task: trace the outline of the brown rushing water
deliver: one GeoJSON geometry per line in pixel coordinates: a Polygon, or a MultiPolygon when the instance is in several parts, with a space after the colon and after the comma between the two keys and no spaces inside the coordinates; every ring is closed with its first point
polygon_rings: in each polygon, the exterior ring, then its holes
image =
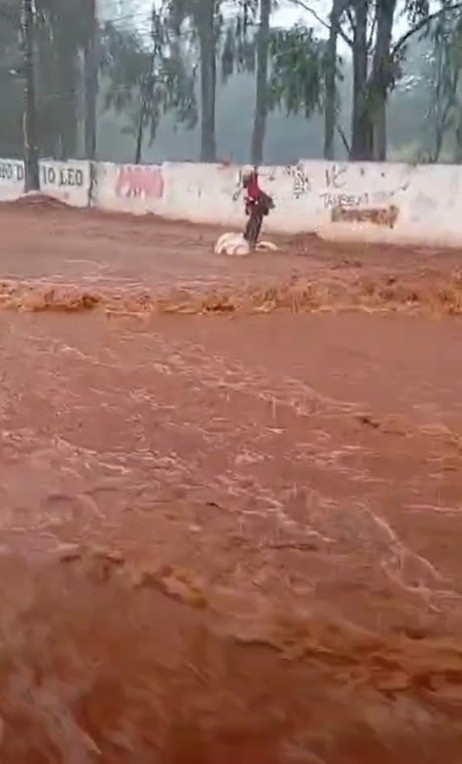
{"type": "Polygon", "coordinates": [[[296,256],[298,243],[281,241],[285,254],[236,261],[209,256],[214,230],[53,209],[0,208],[3,310],[0,314],[1,387],[0,402],[1,591],[0,596],[0,759],[8,764],[83,763],[279,764],[293,762],[332,764],[462,761],[462,587],[460,543],[462,528],[462,324],[457,316],[458,278],[456,254],[349,248],[308,241],[309,256],[296,256]],[[277,308],[276,288],[301,283],[322,284],[313,303],[297,299],[290,309],[248,316],[248,308],[277,308]],[[318,307],[323,293],[331,309],[352,293],[362,312],[303,313],[309,307],[318,307]],[[158,315],[159,310],[207,305],[219,293],[215,306],[225,315],[158,315]],[[384,286],[406,288],[403,313],[397,310],[401,293],[382,292],[384,286]]]}

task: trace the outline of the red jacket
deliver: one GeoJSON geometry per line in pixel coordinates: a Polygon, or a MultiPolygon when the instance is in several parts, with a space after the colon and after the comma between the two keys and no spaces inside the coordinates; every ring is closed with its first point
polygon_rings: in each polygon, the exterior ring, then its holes
{"type": "Polygon", "coordinates": [[[258,203],[261,199],[262,195],[262,191],[259,186],[258,181],[258,174],[254,171],[249,177],[245,184],[246,195],[244,201],[246,214],[250,214],[250,212],[258,203]]]}
{"type": "Polygon", "coordinates": [[[259,186],[258,181],[258,176],[256,172],[255,172],[250,175],[247,187],[246,188],[247,193],[246,197],[246,201],[253,204],[259,201],[261,197],[262,192],[259,186]]]}
{"type": "Polygon", "coordinates": [[[258,207],[263,215],[268,215],[269,211],[274,208],[274,204],[272,198],[265,193],[259,186],[258,179],[258,174],[255,170],[244,183],[245,191],[246,189],[245,204],[245,210],[248,215],[258,207]]]}

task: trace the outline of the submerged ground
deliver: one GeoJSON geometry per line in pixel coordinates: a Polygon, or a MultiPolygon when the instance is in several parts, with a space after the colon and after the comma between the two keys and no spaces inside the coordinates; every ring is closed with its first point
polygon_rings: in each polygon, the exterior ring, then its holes
{"type": "Polygon", "coordinates": [[[312,238],[280,239],[281,253],[240,259],[218,258],[210,254],[217,230],[26,204],[0,206],[0,418],[0,753],[7,764],[83,763],[270,764],[461,763],[462,751],[462,268],[459,253],[330,244],[312,238]]]}

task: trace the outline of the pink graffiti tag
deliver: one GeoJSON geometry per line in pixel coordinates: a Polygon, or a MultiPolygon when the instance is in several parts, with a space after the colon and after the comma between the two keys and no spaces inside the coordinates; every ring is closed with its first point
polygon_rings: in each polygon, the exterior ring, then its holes
{"type": "Polygon", "coordinates": [[[132,198],[131,197],[161,198],[163,194],[164,184],[161,168],[159,166],[125,165],[120,168],[116,184],[115,192],[118,197],[132,198]]]}

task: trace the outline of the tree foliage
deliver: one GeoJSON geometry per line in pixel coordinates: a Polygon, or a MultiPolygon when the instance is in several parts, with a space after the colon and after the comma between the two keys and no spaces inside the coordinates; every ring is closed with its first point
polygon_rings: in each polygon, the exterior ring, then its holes
{"type": "Polygon", "coordinates": [[[135,31],[121,31],[112,24],[107,24],[102,33],[103,48],[102,71],[106,78],[104,107],[124,114],[127,123],[126,132],[137,137],[137,152],[136,161],[140,161],[140,149],[145,131],[148,132],[150,146],[155,139],[160,120],[167,113],[173,113],[176,123],[191,128],[197,123],[197,107],[195,95],[195,70],[188,58],[179,37],[171,34],[171,30],[165,18],[153,8],[152,16],[151,39],[147,45],[135,31]]]}
{"type": "Polygon", "coordinates": [[[200,109],[200,159],[207,162],[216,160],[217,149],[216,134],[216,100],[217,78],[217,63],[220,38],[223,26],[223,16],[221,10],[221,0],[165,0],[165,7],[168,14],[170,27],[180,40],[188,40],[197,57],[199,73],[200,109]]]}
{"type": "Polygon", "coordinates": [[[221,64],[222,78],[224,82],[234,75],[241,72],[254,73],[256,60],[256,33],[258,2],[242,2],[237,5],[236,14],[227,21],[222,23],[221,40],[221,64]]]}
{"type": "MultiPolygon", "coordinates": [[[[273,29],[272,17],[277,0],[155,0],[150,33],[137,33],[135,26],[109,22],[99,30],[99,109],[115,111],[125,124],[124,130],[134,138],[134,155],[139,160],[142,146],[155,140],[161,119],[169,113],[176,125],[192,128],[200,117],[202,161],[216,159],[216,128],[217,76],[224,83],[239,72],[255,77],[255,99],[252,138],[249,146],[252,162],[262,162],[268,113],[275,110],[311,118],[316,112],[325,114],[325,156],[334,156],[334,135],[339,132],[353,159],[385,159],[387,146],[386,116],[389,97],[402,78],[409,41],[420,35],[429,35],[433,52],[428,113],[428,122],[433,132],[432,161],[439,159],[444,145],[454,146],[454,159],[462,161],[462,112],[460,74],[462,67],[462,1],[431,0],[332,0],[330,11],[323,20],[313,0],[289,0],[317,19],[325,31],[321,34],[306,23],[287,29],[273,29]],[[338,55],[337,40],[343,40],[351,50],[353,80],[351,136],[340,130],[338,94],[343,65],[338,55]],[[397,20],[405,17],[408,26],[397,39],[397,20]]],[[[91,0],[35,0],[35,51],[40,154],[60,158],[83,155],[83,122],[88,126],[88,106],[96,97],[89,98],[89,41],[92,31],[91,0]]],[[[0,83],[3,105],[0,115],[0,153],[18,155],[22,152],[21,139],[23,75],[20,32],[21,0],[2,0],[0,10],[0,83]]]]}
{"type": "Polygon", "coordinates": [[[436,162],[440,157],[445,137],[452,133],[455,140],[454,160],[460,162],[462,158],[462,102],[461,98],[462,52],[462,16],[459,10],[448,10],[439,17],[431,27],[429,35],[432,42],[432,57],[430,95],[428,118],[432,133],[432,142],[429,155],[429,161],[436,162]]]}
{"type": "MultiPolygon", "coordinates": [[[[100,32],[100,71],[104,75],[103,108],[122,113],[126,119],[128,131],[137,136],[141,127],[153,141],[161,116],[172,111],[177,123],[192,127],[198,118],[194,90],[194,67],[185,55],[181,41],[169,35],[165,18],[153,11],[151,40],[143,39],[129,28],[121,28],[109,23],[100,32]]],[[[36,0],[35,31],[38,136],[41,155],[59,158],[78,156],[82,152],[80,127],[85,117],[85,80],[83,63],[92,23],[89,0],[36,0]]],[[[0,10],[0,85],[9,107],[1,110],[0,122],[1,136],[9,155],[21,154],[22,87],[20,27],[21,0],[2,0],[4,4],[0,10]]]]}
{"type": "Polygon", "coordinates": [[[314,111],[322,108],[324,98],[325,56],[325,43],[317,38],[312,28],[297,26],[289,30],[278,30],[273,34],[270,47],[271,65],[270,84],[271,106],[284,109],[287,115],[302,113],[308,119],[314,111]]]}
{"type": "Polygon", "coordinates": [[[4,0],[0,7],[0,88],[2,95],[2,107],[0,111],[0,155],[13,157],[21,146],[22,114],[23,94],[19,75],[22,65],[22,53],[20,43],[20,7],[17,0],[4,0]]]}

